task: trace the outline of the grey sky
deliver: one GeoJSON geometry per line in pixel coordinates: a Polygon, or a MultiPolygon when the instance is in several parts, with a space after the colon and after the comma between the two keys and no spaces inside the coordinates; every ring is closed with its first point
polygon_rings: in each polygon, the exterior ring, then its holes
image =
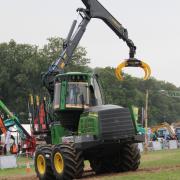
{"type": "MultiPolygon", "coordinates": [[[[180,48],[179,44],[180,40],[180,23],[179,19],[180,15],[180,0],[145,0],[98,0],[121,22],[128,30],[130,38],[134,41],[137,47],[137,58],[144,59],[152,67],[152,76],[160,80],[163,80],[174,83],[175,85],[180,86],[180,80],[179,76],[180,72],[180,48]]],[[[41,47],[46,42],[46,38],[54,36],[66,37],[72,22],[77,16],[76,9],[79,7],[83,7],[81,0],[0,0],[0,42],[8,42],[11,38],[20,43],[27,43],[36,44],[41,47]]],[[[86,47],[88,53],[88,57],[91,58],[91,67],[101,66],[102,67],[109,66],[116,67],[123,59],[128,57],[128,49],[125,43],[121,40],[100,20],[92,20],[89,25],[80,45],[86,47]]],[[[132,69],[124,71],[139,77],[143,76],[143,72],[139,69],[132,68],[132,69]]]]}

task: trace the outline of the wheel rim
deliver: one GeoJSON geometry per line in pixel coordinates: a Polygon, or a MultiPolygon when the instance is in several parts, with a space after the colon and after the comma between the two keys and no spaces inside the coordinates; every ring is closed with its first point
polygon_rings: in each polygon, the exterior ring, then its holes
{"type": "Polygon", "coordinates": [[[55,152],[54,159],[54,165],[55,169],[57,172],[57,173],[61,174],[63,172],[64,166],[64,161],[62,156],[58,151],[56,154],[55,152]]]}
{"type": "Polygon", "coordinates": [[[45,174],[46,164],[45,159],[43,155],[38,155],[37,160],[37,168],[38,170],[41,175],[45,174]]]}

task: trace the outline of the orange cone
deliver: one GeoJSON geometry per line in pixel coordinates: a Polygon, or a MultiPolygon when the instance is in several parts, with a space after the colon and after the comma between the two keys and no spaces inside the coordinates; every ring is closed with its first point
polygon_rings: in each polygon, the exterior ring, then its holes
{"type": "Polygon", "coordinates": [[[29,173],[31,172],[31,170],[29,162],[27,162],[26,165],[26,172],[29,173]]]}

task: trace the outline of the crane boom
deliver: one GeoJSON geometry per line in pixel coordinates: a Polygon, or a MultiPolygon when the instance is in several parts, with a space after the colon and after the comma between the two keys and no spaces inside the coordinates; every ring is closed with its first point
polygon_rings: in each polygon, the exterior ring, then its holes
{"type": "Polygon", "coordinates": [[[82,1],[86,7],[86,9],[82,8],[78,8],[77,10],[81,16],[82,20],[75,32],[76,23],[78,22],[74,21],[68,34],[68,36],[63,46],[63,50],[58,59],[56,59],[54,63],[50,66],[48,70],[43,76],[43,82],[45,86],[48,90],[50,94],[52,99],[53,99],[54,89],[54,78],[57,74],[65,72],[64,71],[64,67],[69,64],[70,61],[74,51],[82,37],[85,31],[88,24],[92,18],[97,18],[103,20],[116,34],[119,38],[124,40],[128,46],[130,50],[129,54],[129,58],[133,59],[136,52],[136,47],[131,39],[129,39],[128,35],[128,31],[100,4],[97,0],[82,0],[82,1]]]}
{"type": "Polygon", "coordinates": [[[136,47],[131,39],[129,39],[128,34],[128,33],[127,29],[123,27],[121,23],[117,22],[119,21],[113,17],[109,11],[104,8],[102,4],[96,0],[82,0],[82,1],[85,5],[88,11],[87,10],[89,17],[93,18],[97,18],[103,20],[116,34],[119,38],[124,40],[128,46],[130,50],[129,54],[130,58],[134,58],[135,53],[136,51],[136,47]]]}

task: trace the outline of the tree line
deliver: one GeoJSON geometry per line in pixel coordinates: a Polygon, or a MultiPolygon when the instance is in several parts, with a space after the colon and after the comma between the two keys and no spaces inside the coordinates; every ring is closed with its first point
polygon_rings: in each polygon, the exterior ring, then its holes
{"type": "MultiPolygon", "coordinates": [[[[58,37],[53,37],[48,39],[47,43],[41,48],[35,45],[27,44],[21,44],[17,43],[13,40],[5,43],[0,43],[0,97],[9,108],[11,110],[19,117],[22,123],[27,122],[28,110],[28,96],[30,93],[35,94],[40,94],[43,88],[41,78],[42,72],[46,72],[51,63],[58,58],[63,46],[63,39],[58,37]]],[[[124,81],[118,81],[115,76],[113,67],[99,68],[93,69],[89,67],[90,60],[84,47],[79,46],[75,51],[70,64],[66,69],[66,71],[94,72],[98,74],[104,93],[106,103],[120,105],[126,107],[133,105],[141,109],[145,106],[145,94],[147,89],[149,92],[149,99],[148,118],[150,124],[158,124],[164,121],[171,123],[172,122],[180,120],[180,98],[174,98],[162,93],[162,90],[171,91],[180,91],[180,88],[179,88],[172,84],[164,81],[159,81],[154,78],[144,81],[141,79],[133,77],[125,73],[126,77],[124,81]]]]}

